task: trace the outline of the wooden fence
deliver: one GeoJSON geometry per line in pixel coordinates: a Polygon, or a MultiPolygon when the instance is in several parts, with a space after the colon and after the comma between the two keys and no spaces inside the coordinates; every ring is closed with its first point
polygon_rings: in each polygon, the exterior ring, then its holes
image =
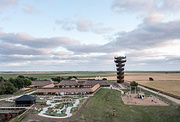
{"type": "Polygon", "coordinates": [[[34,106],[34,103],[33,105],[28,108],[28,109],[21,114],[14,118],[9,121],[10,122],[19,122],[31,111],[34,106]]]}

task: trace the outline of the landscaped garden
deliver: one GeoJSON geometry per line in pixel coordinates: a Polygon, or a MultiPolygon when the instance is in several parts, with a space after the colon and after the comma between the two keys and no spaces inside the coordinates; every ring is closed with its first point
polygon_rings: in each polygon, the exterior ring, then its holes
{"type": "Polygon", "coordinates": [[[38,112],[36,111],[40,117],[41,116],[45,117],[54,118],[54,117],[57,118],[57,117],[64,118],[69,117],[78,110],[78,106],[83,103],[83,101],[88,97],[86,96],[70,96],[56,97],[55,96],[48,98],[49,99],[45,98],[40,98],[40,97],[37,99],[48,99],[44,102],[40,103],[41,105],[45,105],[45,108],[44,106],[40,112],[38,112]]]}

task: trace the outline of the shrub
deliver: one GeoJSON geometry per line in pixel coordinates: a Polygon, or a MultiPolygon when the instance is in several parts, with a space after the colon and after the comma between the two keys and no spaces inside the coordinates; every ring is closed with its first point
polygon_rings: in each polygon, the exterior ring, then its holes
{"type": "Polygon", "coordinates": [[[149,81],[153,81],[155,80],[151,77],[149,77],[149,81]]]}
{"type": "Polygon", "coordinates": [[[102,80],[107,80],[107,78],[103,78],[102,80]]]}

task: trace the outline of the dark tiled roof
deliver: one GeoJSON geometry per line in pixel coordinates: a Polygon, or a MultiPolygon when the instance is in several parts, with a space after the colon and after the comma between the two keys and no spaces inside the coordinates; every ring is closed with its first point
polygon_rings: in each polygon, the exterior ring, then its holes
{"type": "Polygon", "coordinates": [[[16,99],[14,100],[16,101],[32,101],[36,100],[36,97],[33,97],[29,95],[24,95],[16,99]]]}
{"type": "Polygon", "coordinates": [[[32,83],[32,85],[37,86],[45,86],[53,83],[49,80],[45,81],[38,80],[36,81],[31,81],[32,83]]]}

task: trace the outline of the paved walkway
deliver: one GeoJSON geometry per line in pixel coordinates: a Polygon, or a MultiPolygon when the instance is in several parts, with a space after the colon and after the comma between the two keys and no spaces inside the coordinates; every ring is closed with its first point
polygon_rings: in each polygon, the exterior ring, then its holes
{"type": "MultiPolygon", "coordinates": [[[[138,87],[150,92],[151,92],[160,96],[162,96],[178,104],[180,104],[180,100],[167,95],[160,93],[157,92],[150,89],[144,87],[140,85],[138,85],[138,87]]],[[[130,83],[126,81],[124,81],[127,83],[130,83]]]]}
{"type": "Polygon", "coordinates": [[[169,96],[161,93],[159,93],[150,89],[146,88],[142,86],[138,85],[138,87],[143,89],[147,91],[149,91],[160,96],[162,96],[178,104],[180,104],[180,100],[169,96]]]}
{"type": "Polygon", "coordinates": [[[111,86],[111,88],[106,88],[109,89],[115,89],[121,91],[121,94],[125,94],[123,93],[125,92],[120,89],[122,88],[118,88],[111,86]]]}
{"type": "MultiPolygon", "coordinates": [[[[26,94],[24,94],[21,95],[13,96],[6,98],[0,99],[0,101],[6,100],[7,101],[11,101],[12,103],[13,99],[15,99],[22,96],[22,95],[24,95],[26,94]]],[[[27,93],[26,95],[29,95],[35,92],[36,91],[34,91],[27,93]]]]}
{"type": "Polygon", "coordinates": [[[52,105],[44,108],[43,109],[38,115],[43,117],[52,118],[67,118],[73,115],[71,114],[73,113],[70,113],[72,107],[77,107],[78,103],[79,105],[80,99],[77,99],[73,105],[74,106],[71,106],[66,109],[66,113],[64,113],[68,115],[61,117],[55,116],[45,115],[45,114],[49,107],[53,107],[57,104],[60,104],[58,103],[50,103],[54,101],[50,100],[47,100],[47,103],[46,101],[47,105],[52,105]]]}
{"type": "Polygon", "coordinates": [[[122,84],[118,84],[121,88],[122,89],[126,89],[122,84]]]}

